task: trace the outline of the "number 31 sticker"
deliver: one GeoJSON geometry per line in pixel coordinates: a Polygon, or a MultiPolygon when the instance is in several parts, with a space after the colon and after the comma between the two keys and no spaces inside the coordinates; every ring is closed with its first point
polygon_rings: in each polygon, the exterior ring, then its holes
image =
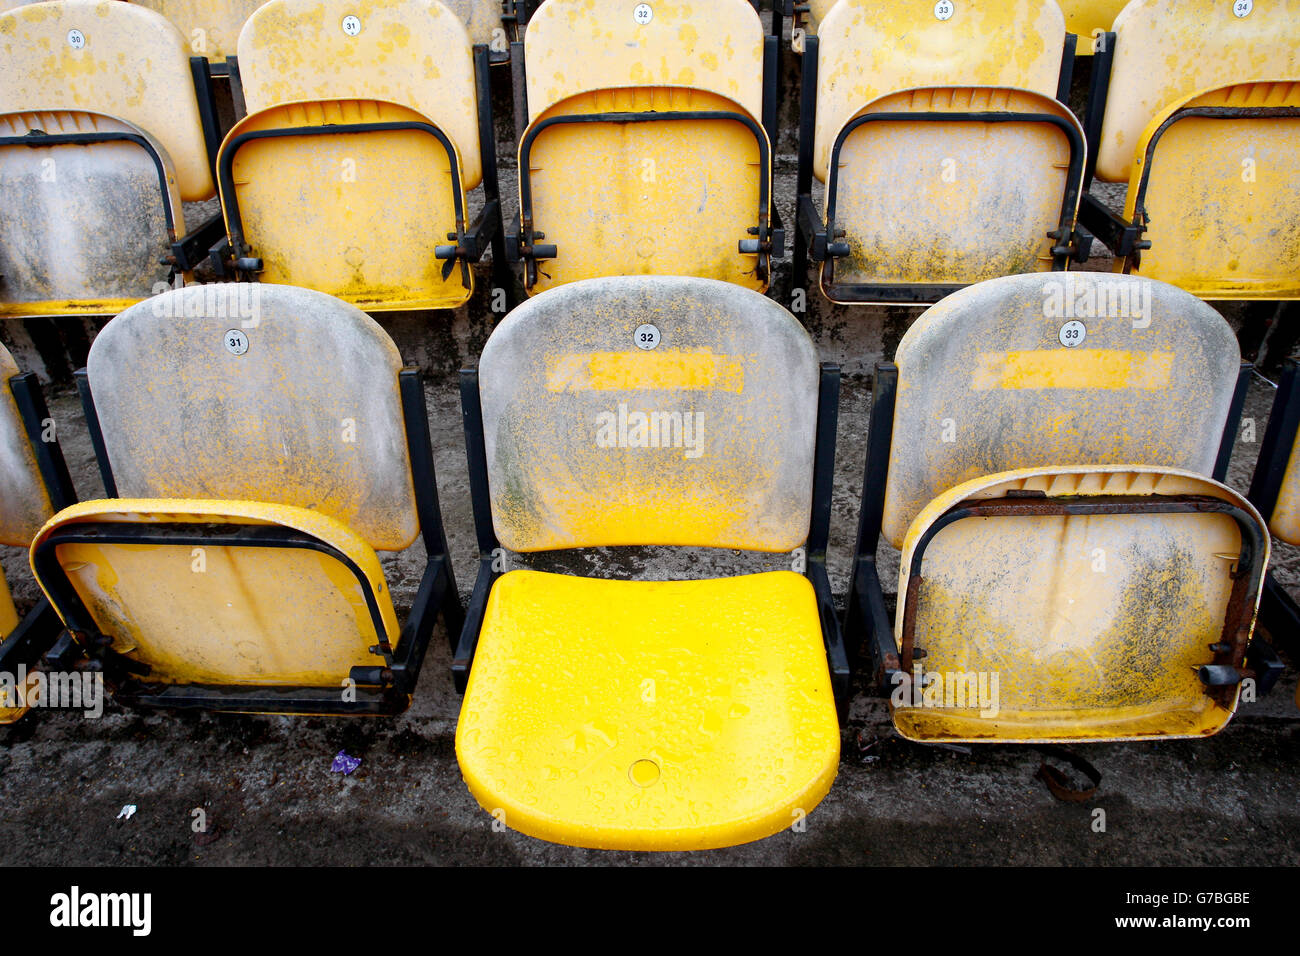
{"type": "Polygon", "coordinates": [[[224,334],[223,341],[225,346],[228,351],[237,356],[245,354],[248,350],[249,344],[248,339],[244,332],[238,329],[231,329],[224,334]]]}
{"type": "Polygon", "coordinates": [[[356,37],[361,31],[361,20],[356,15],[347,15],[342,20],[341,26],[344,33],[350,37],[356,37]]]}

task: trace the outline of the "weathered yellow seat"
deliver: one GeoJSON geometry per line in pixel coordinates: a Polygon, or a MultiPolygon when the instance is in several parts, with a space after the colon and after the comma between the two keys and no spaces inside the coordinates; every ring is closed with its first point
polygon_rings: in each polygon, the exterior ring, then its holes
{"type": "MultiPolygon", "coordinates": [[[[6,348],[0,344],[0,544],[26,548],[53,511],[75,501],[75,493],[34,374],[23,375],[6,348]]],[[[0,572],[0,669],[15,697],[0,694],[0,724],[12,723],[28,712],[27,690],[33,683],[41,656],[50,649],[62,628],[48,602],[42,600],[20,620],[6,578],[0,572]],[[19,686],[21,668],[27,668],[28,677],[23,686],[19,686]]]]}
{"type": "Polygon", "coordinates": [[[462,619],[439,516],[419,373],[403,367],[396,348],[375,322],[356,308],[322,293],[285,286],[228,283],[176,290],[131,307],[101,330],[90,351],[82,393],[108,498],[63,509],[46,524],[31,546],[37,580],[82,650],[99,661],[119,700],[144,706],[289,713],[393,713],[406,708],[439,610],[455,634],[462,619]],[[375,550],[402,551],[422,536],[428,560],[409,620],[400,628],[375,550]]]}
{"type": "Polygon", "coordinates": [[[649,276],[591,279],[548,291],[521,305],[493,330],[477,373],[463,372],[462,391],[481,566],[453,671],[466,683],[456,749],[470,792],[507,826],[544,839],[590,847],[670,850],[725,846],[765,837],[793,824],[827,793],[838,763],[837,703],[846,704],[848,672],[824,565],[838,376],[829,368],[820,372],[809,336],[787,311],[758,293],[713,279],[649,276]],[[601,580],[530,571],[505,572],[503,547],[522,552],[631,544],[721,547],[774,552],[801,548],[791,570],[714,580],[660,581],[601,580]]]}
{"type": "Polygon", "coordinates": [[[1267,532],[1255,508],[1213,476],[1225,470],[1236,422],[1229,422],[1242,378],[1236,339],[1223,317],[1185,292],[1159,282],[1095,273],[997,278],[959,291],[928,310],[909,330],[897,349],[897,365],[878,365],[867,472],[885,479],[867,483],[846,633],[867,638],[899,732],[917,740],[1059,741],[1205,736],[1223,728],[1235,710],[1269,549],[1267,532]],[[898,610],[892,627],[886,617],[874,555],[881,536],[901,552],[898,610]]]}
{"type": "Polygon", "coordinates": [[[1292,39],[1300,29],[1300,0],[1251,5],[1195,0],[1172,7],[1158,0],[1133,0],[1114,20],[1113,62],[1096,151],[1096,177],[1104,181],[1128,183],[1122,217],[1090,198],[1081,211],[1081,221],[1116,253],[1115,270],[1169,282],[1205,299],[1292,299],[1300,297],[1300,244],[1294,224],[1300,217],[1300,177],[1294,165],[1294,145],[1300,137],[1300,53],[1292,39]],[[1170,49],[1183,51],[1179,56],[1165,56],[1170,49]]]}
{"type": "Polygon", "coordinates": [[[475,52],[460,17],[434,0],[358,3],[343,0],[272,0],[250,17],[240,34],[238,59],[249,114],[226,135],[218,158],[218,175],[234,270],[263,282],[315,288],[372,311],[455,308],[468,300],[473,290],[473,263],[492,240],[503,261],[490,118],[479,115],[479,84],[486,82],[487,51],[475,52]],[[469,223],[467,193],[482,182],[485,187],[485,207],[477,222],[469,223]]]}
{"type": "Polygon", "coordinates": [[[932,302],[963,285],[1002,275],[1066,268],[1073,253],[1073,229],[1085,164],[1084,129],[1058,99],[1066,36],[1063,15],[1052,0],[1018,0],[1012,4],[971,1],[946,6],[873,0],[841,0],[830,9],[805,49],[803,83],[816,97],[805,96],[798,192],[800,233],[794,260],[795,286],[803,284],[809,253],[820,265],[820,288],[830,300],[843,303],[932,302]],[[818,212],[811,193],[813,175],[826,185],[824,210],[818,212]]]}
{"type": "Polygon", "coordinates": [[[266,0],[132,0],[132,2],[149,8],[167,18],[184,36],[193,54],[207,58],[210,62],[219,63],[234,55],[240,30],[245,22],[266,0]]]}
{"type": "Polygon", "coordinates": [[[111,314],[153,293],[174,271],[193,267],[191,263],[161,264],[187,232],[181,202],[207,199],[214,193],[210,159],[185,40],[162,16],[144,8],[120,2],[55,2],[16,7],[0,16],[0,209],[0,316],[111,314]]]}
{"type": "MultiPolygon", "coordinates": [[[[1300,545],[1300,443],[1296,440],[1300,429],[1300,369],[1292,359],[1284,364],[1262,442],[1248,497],[1267,519],[1271,533],[1287,545],[1300,545]]],[[[1266,576],[1259,612],[1259,622],[1276,644],[1288,650],[1293,662],[1300,661],[1300,606],[1270,571],[1266,576]]],[[[1264,692],[1271,688],[1282,670],[1281,660],[1269,649],[1261,648],[1253,664],[1264,692]]],[[[1300,707],[1300,690],[1298,686],[1295,700],[1300,707]]]]}
{"type": "Polygon", "coordinates": [[[765,75],[765,38],[759,17],[747,0],[703,0],[690,4],[641,5],[653,11],[648,22],[637,21],[637,8],[572,0],[549,0],[531,16],[525,42],[528,124],[519,146],[521,217],[517,251],[525,263],[525,287],[534,293],[575,280],[612,275],[691,275],[717,279],[766,290],[773,247],[769,130],[764,130],[764,90],[775,78],[765,75]]]}
{"type": "Polygon", "coordinates": [[[1116,17],[1126,4],[1127,0],[1060,0],[1060,5],[1065,16],[1067,31],[1077,37],[1076,56],[1090,56],[1095,52],[1104,52],[1104,34],[1110,31],[1116,17]]]}
{"type": "Polygon", "coordinates": [[[808,579],[788,571],[700,581],[616,581],[512,570],[492,588],[457,734],[457,749],[464,778],[481,807],[503,811],[507,827],[567,845],[629,849],[699,849],[756,840],[790,826],[822,800],[836,775],[839,739],[816,598],[808,579]]]}

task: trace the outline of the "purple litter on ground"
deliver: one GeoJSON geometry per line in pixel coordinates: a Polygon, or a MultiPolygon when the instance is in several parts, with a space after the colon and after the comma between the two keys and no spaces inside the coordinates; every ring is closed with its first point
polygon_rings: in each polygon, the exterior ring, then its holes
{"type": "Polygon", "coordinates": [[[342,773],[348,776],[361,765],[362,759],[349,756],[346,752],[341,750],[334,758],[331,767],[331,772],[342,773]]]}

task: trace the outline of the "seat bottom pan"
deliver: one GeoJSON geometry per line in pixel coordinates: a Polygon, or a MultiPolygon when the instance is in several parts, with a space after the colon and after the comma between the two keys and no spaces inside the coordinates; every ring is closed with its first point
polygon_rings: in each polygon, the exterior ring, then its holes
{"type": "Polygon", "coordinates": [[[943,526],[924,551],[920,583],[915,586],[915,646],[926,652],[916,663],[919,681],[896,686],[891,704],[895,726],[907,739],[1044,742],[1208,736],[1225,726],[1235,709],[1236,689],[1217,697],[1207,693],[1196,671],[1215,660],[1210,645],[1221,642],[1242,543],[1238,525],[1226,514],[971,517],[943,526]],[[919,680],[935,681],[922,691],[919,680]]]}
{"type": "Polygon", "coordinates": [[[0,316],[110,314],[155,293],[157,284],[167,282],[168,268],[158,262],[169,250],[168,231],[156,169],[146,153],[132,143],[110,142],[88,145],[29,146],[0,148],[0,207],[6,212],[0,219],[0,316]]]}
{"type": "Polygon", "coordinates": [[[385,659],[370,651],[384,638],[396,644],[397,624],[376,555],[360,537],[326,515],[288,506],[256,503],[166,499],[108,499],[70,506],[50,520],[33,544],[33,565],[38,581],[67,626],[85,638],[102,634],[113,654],[111,671],[125,666],[150,685],[222,685],[237,688],[285,687],[338,689],[341,697],[352,667],[381,668],[385,659]]]}
{"type": "Polygon", "coordinates": [[[609,849],[686,850],[734,845],[766,837],[790,826],[819,803],[834,779],[839,758],[839,732],[814,592],[806,579],[789,571],[714,580],[658,582],[603,580],[516,570],[500,578],[492,589],[457,731],[457,754],[466,782],[480,804],[514,830],[557,843],[609,849]]]}
{"type": "MultiPolygon", "coordinates": [[[[1300,177],[1294,174],[1295,143],[1300,140],[1300,118],[1261,120],[1217,120],[1192,117],[1172,124],[1158,142],[1144,199],[1144,239],[1151,243],[1132,273],[1173,284],[1205,299],[1300,299],[1300,177]]],[[[1132,218],[1136,187],[1131,184],[1126,215],[1132,218]]],[[[1300,101],[1299,91],[1283,106],[1300,101]]]]}
{"type": "MultiPolygon", "coordinates": [[[[302,286],[334,295],[360,308],[372,310],[414,310],[455,308],[465,303],[472,293],[472,270],[466,278],[458,264],[443,276],[445,261],[435,257],[438,245],[456,245],[456,204],[465,202],[458,161],[424,128],[332,134],[329,127],[356,124],[407,123],[429,125],[429,120],[411,110],[377,101],[326,101],[274,107],[246,118],[228,137],[223,152],[234,150],[232,173],[245,240],[264,265],[259,281],[302,286]],[[319,134],[237,140],[283,129],[323,131],[319,134]]],[[[229,196],[224,197],[229,228],[229,196]]]]}

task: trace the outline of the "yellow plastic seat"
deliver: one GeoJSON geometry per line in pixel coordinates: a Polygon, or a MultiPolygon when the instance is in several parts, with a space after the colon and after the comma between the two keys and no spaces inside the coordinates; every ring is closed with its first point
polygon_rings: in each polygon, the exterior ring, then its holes
{"type": "Polygon", "coordinates": [[[238,35],[245,22],[266,0],[131,0],[135,3],[147,7],[167,18],[185,38],[193,55],[205,57],[212,63],[221,63],[235,54],[238,35]]]}
{"type": "Polygon", "coordinates": [[[1111,29],[1116,17],[1129,0],[1060,0],[1060,5],[1065,16],[1067,32],[1077,36],[1076,56],[1090,56],[1095,52],[1104,52],[1100,49],[1105,43],[1103,35],[1111,29]]]}
{"type": "Polygon", "coordinates": [[[176,256],[175,243],[187,235],[181,202],[207,199],[214,193],[209,156],[185,40],[162,16],[141,7],[108,0],[58,0],[18,7],[0,16],[0,181],[0,317],[113,313],[146,296],[190,263],[160,264],[160,260],[176,256]]]}
{"type": "Polygon", "coordinates": [[[1113,60],[1096,155],[1096,176],[1103,181],[1128,183],[1122,218],[1091,202],[1085,211],[1088,228],[1101,235],[1110,234],[1116,270],[1172,283],[1204,299],[1292,299],[1300,297],[1300,248],[1294,224],[1300,217],[1300,177],[1294,172],[1294,145],[1300,135],[1300,54],[1292,40],[1300,29],[1300,1],[1247,5],[1195,0],[1172,8],[1156,0],[1133,0],[1115,20],[1113,60]],[[1178,58],[1163,55],[1170,48],[1184,51],[1178,58]]]}
{"type": "Polygon", "coordinates": [[[473,263],[488,240],[501,244],[494,153],[482,156],[479,136],[492,126],[480,124],[476,57],[460,17],[435,0],[357,3],[335,0],[271,0],[250,17],[239,36],[239,65],[249,114],[227,134],[218,157],[218,175],[234,270],[263,282],[315,288],[371,311],[458,308],[473,292],[473,263]],[[487,190],[485,210],[474,224],[469,223],[467,193],[482,182],[487,190]]]}
{"type": "Polygon", "coordinates": [[[704,0],[690,4],[644,5],[652,13],[648,22],[639,22],[634,7],[572,0],[547,0],[530,19],[525,42],[528,124],[519,146],[521,215],[516,250],[525,263],[525,288],[534,293],[577,280],[612,275],[691,275],[727,281],[758,290],[767,289],[770,257],[775,254],[769,133],[764,127],[765,64],[765,38],[759,17],[747,0],[704,0]]]}
{"type": "MultiPolygon", "coordinates": [[[[1116,16],[1125,5],[1128,0],[1060,0],[1059,4],[1065,17],[1066,31],[1078,37],[1076,56],[1090,56],[1094,51],[1094,44],[1098,43],[1102,34],[1109,31],[1116,16]]],[[[839,0],[810,0],[804,5],[807,9],[795,25],[803,30],[805,35],[816,35],[820,24],[839,0]]],[[[796,52],[802,52],[802,45],[795,45],[796,52]]]]}
{"type": "Polygon", "coordinates": [[[554,842],[600,848],[667,850],[726,846],[766,837],[797,822],[826,795],[840,756],[837,704],[846,704],[848,670],[824,567],[837,383],[835,370],[819,370],[811,340],[789,313],[759,293],[710,279],[647,276],[594,279],[547,291],[514,310],[492,333],[477,372],[463,372],[462,391],[480,557],[479,574],[453,669],[466,692],[457,732],[457,754],[468,786],[482,807],[514,830],[554,842]],[[802,548],[806,567],[713,580],[651,581],[604,580],[534,571],[502,571],[502,548],[520,552],[633,544],[720,547],[776,552],[802,548]]]}
{"type": "Polygon", "coordinates": [[[395,713],[407,707],[438,611],[457,632],[461,616],[437,509],[423,393],[416,370],[403,368],[396,348],[375,322],[358,309],[324,294],[292,287],[225,284],[175,290],[127,309],[100,332],[91,348],[82,392],[108,498],[65,508],[47,522],[31,546],[37,580],[81,649],[99,662],[119,701],[142,706],[284,713],[395,713]],[[410,619],[400,626],[375,551],[404,551],[421,536],[428,559],[410,619]]]}
{"type": "MultiPolygon", "coordinates": [[[[1300,374],[1294,361],[1288,360],[1284,365],[1262,442],[1248,497],[1267,519],[1270,532],[1285,544],[1300,546],[1300,442],[1296,441],[1300,426],[1300,374]]],[[[1267,575],[1259,612],[1259,622],[1276,644],[1287,649],[1293,662],[1300,661],[1300,606],[1270,571],[1267,575]]],[[[1258,672],[1262,692],[1266,692],[1280,675],[1283,665],[1278,656],[1259,654],[1254,669],[1258,672]]],[[[1295,701],[1300,708],[1300,690],[1298,686],[1295,701]]]]}
{"type": "MultiPolygon", "coordinates": [[[[23,375],[7,349],[0,345],[0,432],[0,544],[25,548],[55,509],[75,501],[75,494],[61,453],[50,427],[50,418],[34,375],[23,375]]],[[[0,674],[6,675],[4,691],[13,691],[13,697],[0,693],[0,724],[14,723],[29,711],[27,691],[35,682],[40,658],[52,646],[60,631],[59,622],[48,602],[41,601],[20,620],[6,578],[0,572],[0,674]],[[20,668],[26,668],[27,678],[23,681],[20,668]]]]}
{"type": "Polygon", "coordinates": [[[493,586],[457,735],[457,750],[466,782],[482,807],[502,811],[506,825],[553,842],[579,846],[630,849],[699,849],[756,840],[791,825],[823,799],[837,773],[838,739],[816,599],[808,579],[787,571],[716,580],[651,582],[603,580],[512,570],[493,586]]]}
{"type": "Polygon", "coordinates": [[[809,252],[820,265],[820,288],[830,300],[842,303],[932,302],[964,285],[1002,275],[1065,269],[1073,253],[1072,236],[1085,163],[1084,130],[1068,108],[1057,101],[1066,33],[1062,11],[1051,0],[1019,0],[1012,4],[968,2],[947,6],[945,17],[934,3],[842,0],[829,10],[806,49],[803,84],[816,91],[814,116],[803,116],[799,203],[800,239],[795,252],[795,283],[802,283],[809,252]],[[826,184],[824,210],[817,211],[811,192],[812,176],[826,184]]]}
{"type": "Polygon", "coordinates": [[[1057,276],[1010,276],[970,286],[934,305],[910,328],[897,349],[897,365],[878,366],[867,473],[886,475],[883,486],[867,481],[847,632],[867,637],[899,733],[916,740],[1055,742],[1207,736],[1223,728],[1235,710],[1269,551],[1268,533],[1255,507],[1221,482],[1236,425],[1228,420],[1243,379],[1235,335],[1220,315],[1182,290],[1147,280],[1096,273],[1068,273],[1057,276]],[[874,556],[878,536],[901,552],[898,609],[892,626],[886,617],[874,556]]]}

